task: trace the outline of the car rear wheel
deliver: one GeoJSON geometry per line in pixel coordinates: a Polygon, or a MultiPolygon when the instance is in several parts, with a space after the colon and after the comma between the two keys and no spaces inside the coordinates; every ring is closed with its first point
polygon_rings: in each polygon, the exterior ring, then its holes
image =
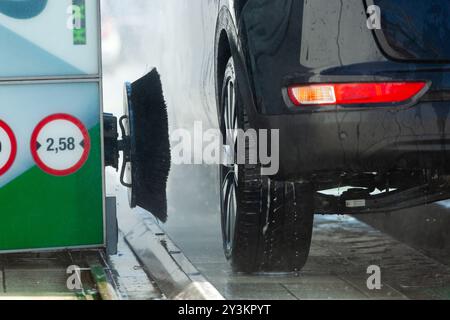
{"type": "MultiPolygon", "coordinates": [[[[223,82],[220,104],[220,123],[224,141],[224,151],[226,158],[234,160],[220,166],[220,186],[222,229],[225,254],[231,263],[235,272],[298,272],[304,267],[309,253],[313,226],[314,208],[314,192],[309,184],[274,181],[262,175],[260,165],[245,164],[241,165],[236,164],[237,154],[237,138],[236,129],[249,130],[250,126],[245,109],[240,98],[233,59],[231,58],[227,65],[223,82]]],[[[249,145],[247,142],[246,151],[246,160],[249,160],[249,145]]]]}

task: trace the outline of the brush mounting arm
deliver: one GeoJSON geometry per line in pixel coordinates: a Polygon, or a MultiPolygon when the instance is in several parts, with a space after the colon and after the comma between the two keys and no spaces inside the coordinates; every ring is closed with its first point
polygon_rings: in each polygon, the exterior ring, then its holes
{"type": "Polygon", "coordinates": [[[121,168],[120,179],[121,184],[127,188],[131,188],[131,184],[125,181],[125,176],[127,164],[131,163],[130,146],[130,138],[127,133],[125,123],[125,121],[128,121],[128,116],[123,116],[117,121],[116,117],[111,114],[104,113],[104,134],[105,156],[105,166],[114,168],[117,172],[119,169],[119,164],[120,152],[123,152],[123,159],[121,168]],[[117,123],[119,123],[122,138],[120,141],[118,130],[117,123]]]}
{"type": "Polygon", "coordinates": [[[131,166],[130,139],[130,138],[125,127],[124,121],[128,121],[128,116],[124,115],[119,119],[119,123],[121,131],[122,136],[122,140],[118,140],[118,148],[120,152],[121,150],[123,154],[123,158],[120,176],[120,181],[122,185],[128,188],[132,188],[132,184],[126,182],[125,179],[125,175],[128,162],[131,166]]]}
{"type": "Polygon", "coordinates": [[[111,167],[118,170],[119,166],[119,148],[118,135],[117,118],[111,114],[107,113],[104,113],[103,118],[104,143],[105,157],[104,159],[105,163],[105,167],[111,167]]]}

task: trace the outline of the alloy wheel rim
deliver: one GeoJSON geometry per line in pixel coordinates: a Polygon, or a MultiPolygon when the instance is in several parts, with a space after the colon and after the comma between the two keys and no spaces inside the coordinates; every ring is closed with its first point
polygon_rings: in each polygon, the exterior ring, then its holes
{"type": "Polygon", "coordinates": [[[223,104],[222,118],[223,120],[222,127],[224,134],[224,150],[226,150],[225,163],[221,167],[221,202],[223,215],[224,241],[227,252],[231,253],[233,248],[236,225],[237,211],[237,191],[239,179],[239,168],[236,162],[237,136],[238,122],[236,108],[235,83],[233,78],[229,78],[222,98],[223,104]]]}

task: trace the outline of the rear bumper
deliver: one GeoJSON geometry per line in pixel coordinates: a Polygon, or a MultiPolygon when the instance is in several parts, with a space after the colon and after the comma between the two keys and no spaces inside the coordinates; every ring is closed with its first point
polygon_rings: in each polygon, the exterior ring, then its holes
{"type": "Polygon", "coordinates": [[[450,166],[450,117],[450,102],[428,102],[419,104],[411,108],[395,109],[385,109],[381,108],[361,110],[343,109],[333,111],[270,116],[259,114],[255,116],[253,126],[258,129],[280,130],[280,169],[277,177],[285,180],[307,176],[319,172],[385,172],[397,169],[408,169],[417,170],[428,168],[447,170],[450,166]]]}

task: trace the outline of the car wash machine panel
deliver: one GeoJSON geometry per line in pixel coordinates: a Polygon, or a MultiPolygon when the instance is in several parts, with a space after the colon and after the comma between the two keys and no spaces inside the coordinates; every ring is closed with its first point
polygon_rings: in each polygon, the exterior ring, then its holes
{"type": "Polygon", "coordinates": [[[104,181],[103,175],[100,34],[99,0],[2,0],[0,4],[0,41],[2,45],[0,54],[0,252],[100,247],[105,246],[104,181]]]}

